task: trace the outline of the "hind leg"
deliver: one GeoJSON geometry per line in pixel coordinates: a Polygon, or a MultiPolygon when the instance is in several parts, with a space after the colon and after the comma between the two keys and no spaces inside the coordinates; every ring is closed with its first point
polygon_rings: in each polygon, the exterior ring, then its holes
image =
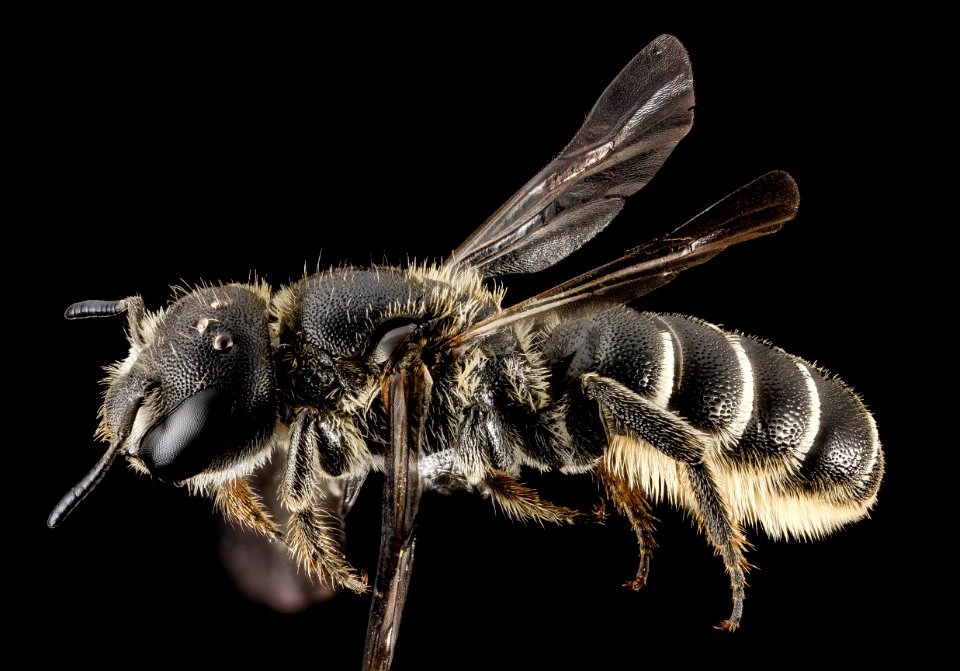
{"type": "MultiPolygon", "coordinates": [[[[731,585],[733,606],[730,618],[720,623],[716,628],[732,631],[738,627],[742,616],[747,564],[744,554],[746,544],[739,526],[735,524],[704,459],[707,450],[712,447],[714,440],[710,435],[695,428],[683,418],[658,406],[615,380],[589,372],[580,379],[586,395],[600,404],[608,431],[623,435],[633,435],[682,464],[696,508],[692,512],[715,550],[722,557],[731,585]]],[[[610,469],[619,481],[615,486],[630,493],[631,474],[610,469]]],[[[623,494],[627,509],[632,513],[642,508],[631,504],[629,494],[623,494]]],[[[637,536],[642,543],[646,540],[641,531],[637,536]]],[[[645,551],[641,545],[641,561],[645,551]]]]}

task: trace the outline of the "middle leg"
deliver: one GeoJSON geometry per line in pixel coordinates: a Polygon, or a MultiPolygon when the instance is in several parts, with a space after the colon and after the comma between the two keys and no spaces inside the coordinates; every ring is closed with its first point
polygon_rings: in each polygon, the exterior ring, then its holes
{"type": "MultiPolygon", "coordinates": [[[[746,544],[741,529],[734,522],[704,458],[715,442],[711,436],[691,425],[688,421],[641,396],[615,380],[589,372],[580,379],[586,396],[598,401],[609,433],[634,436],[682,464],[695,507],[691,512],[718,554],[722,557],[731,585],[733,607],[729,618],[718,625],[719,629],[734,631],[739,625],[742,615],[746,581],[744,576],[748,566],[744,556],[746,544]]],[[[634,487],[629,483],[636,480],[630,473],[620,473],[615,469],[609,469],[625,483],[627,492],[634,487]]],[[[641,548],[641,561],[645,557],[641,548]]]]}

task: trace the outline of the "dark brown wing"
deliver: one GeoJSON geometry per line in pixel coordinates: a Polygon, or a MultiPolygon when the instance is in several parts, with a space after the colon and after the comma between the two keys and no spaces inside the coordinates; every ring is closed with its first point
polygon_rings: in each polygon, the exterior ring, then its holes
{"type": "MultiPolygon", "coordinates": [[[[645,185],[692,126],[694,100],[691,67],[685,50],[675,38],[663,35],[641,51],[606,89],[575,136],[562,153],[510,199],[448,258],[447,267],[466,265],[477,269],[483,277],[537,271],[557,263],[603,229],[621,209],[625,198],[645,185]]],[[[383,396],[390,418],[390,443],[386,448],[381,548],[366,640],[364,669],[386,670],[392,661],[413,564],[416,518],[421,492],[418,469],[421,434],[430,400],[430,377],[425,365],[416,355],[402,358],[384,381],[383,396]]]]}
{"type": "Polygon", "coordinates": [[[518,304],[474,325],[449,341],[446,346],[456,349],[516,323],[552,314],[570,315],[584,309],[594,309],[598,306],[628,302],[667,283],[683,270],[701,264],[732,245],[777,231],[796,214],[799,204],[799,193],[795,182],[787,172],[775,171],[761,176],[718,202],[666,236],[632,249],[619,259],[601,266],[518,304]]]}
{"type": "Polygon", "coordinates": [[[390,439],[384,454],[384,495],[382,513],[382,538],[365,645],[364,671],[386,671],[390,667],[399,630],[413,565],[416,524],[422,490],[419,474],[419,459],[423,425],[430,399],[431,383],[429,374],[419,356],[403,357],[383,384],[384,404],[389,409],[390,439]]]}
{"type": "Polygon", "coordinates": [[[694,98],[692,72],[686,51],[675,37],[664,35],[651,42],[618,75],[599,98],[577,134],[557,158],[536,175],[479,228],[447,259],[447,265],[471,265],[486,277],[512,273],[533,273],[557,263],[600,232],[621,210],[625,198],[645,186],[692,126],[694,98]]]}

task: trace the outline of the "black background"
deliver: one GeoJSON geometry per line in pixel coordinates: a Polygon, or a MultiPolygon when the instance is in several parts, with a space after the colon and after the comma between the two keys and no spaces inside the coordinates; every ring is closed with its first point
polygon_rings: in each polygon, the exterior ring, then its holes
{"type": "MultiPolygon", "coordinates": [[[[299,615],[277,615],[240,597],[219,565],[212,503],[120,468],[55,532],[44,528],[45,515],[103,451],[93,440],[103,365],[126,355],[122,320],[62,321],[62,309],[75,300],[142,294],[152,308],[164,304],[171,284],[246,279],[254,271],[277,286],[318,265],[442,258],[564,146],[606,84],[637,51],[662,31],[675,33],[691,52],[698,105],[693,129],[648,187],[632,198],[609,231],[575,257],[540,277],[510,282],[510,297],[519,298],[614,256],[659,230],[674,226],[771,168],[789,170],[801,187],[800,215],[779,234],[731,250],[648,297],[649,309],[687,313],[765,338],[842,376],[874,410],[887,454],[887,476],[871,518],[819,543],[771,543],[755,531],[743,628],[732,636],[711,630],[730,610],[722,564],[682,515],[662,506],[651,584],[639,594],[619,586],[635,572],[635,543],[622,519],[572,529],[517,525],[495,515],[487,501],[428,494],[423,502],[417,560],[394,668],[597,668],[660,661],[865,660],[878,651],[929,652],[934,616],[924,608],[936,536],[925,536],[922,520],[936,513],[931,490],[948,480],[951,463],[929,459],[923,426],[935,420],[919,378],[936,343],[922,346],[924,323],[911,317],[925,273],[913,249],[926,217],[903,182],[917,168],[909,152],[919,137],[934,138],[938,121],[911,117],[913,102],[929,95],[911,82],[924,50],[921,36],[895,36],[826,20],[805,26],[753,17],[759,24],[640,20],[613,15],[570,19],[561,29],[500,19],[489,25],[434,17],[444,28],[408,29],[426,17],[376,17],[397,27],[390,35],[342,22],[249,17],[240,23],[134,20],[108,28],[105,17],[62,17],[36,25],[19,70],[16,137],[26,148],[12,186],[25,205],[13,222],[25,242],[6,248],[12,259],[29,263],[10,322],[16,340],[15,465],[9,477],[25,484],[7,511],[26,526],[7,545],[20,593],[18,630],[41,635],[36,659],[89,655],[89,644],[105,645],[106,659],[305,662],[320,668],[359,668],[369,599],[344,593],[299,615]]],[[[348,556],[373,573],[378,545],[380,480],[372,477],[348,523],[348,556]]],[[[590,478],[530,477],[550,498],[589,508],[599,497],[590,478]]]]}

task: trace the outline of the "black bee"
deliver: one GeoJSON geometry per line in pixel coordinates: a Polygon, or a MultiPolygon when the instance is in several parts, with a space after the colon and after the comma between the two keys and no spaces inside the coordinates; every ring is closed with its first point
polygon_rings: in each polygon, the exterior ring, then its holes
{"type": "Polygon", "coordinates": [[[57,504],[47,523],[56,527],[96,485],[119,454],[140,471],[211,496],[225,516],[284,544],[305,570],[325,582],[362,593],[368,586],[340,549],[339,526],[371,469],[385,472],[383,535],[367,639],[365,668],[384,669],[391,663],[412,566],[418,508],[423,490],[470,491],[489,498],[509,516],[521,520],[572,522],[578,513],[545,500],[517,480],[524,468],[595,473],[617,510],[629,519],[638,537],[640,561],[633,588],[646,584],[653,541],[652,503],[665,501],[689,512],[723,560],[732,588],[732,613],[719,627],[734,631],[741,621],[745,584],[744,525],[761,526],[771,537],[815,539],[863,517],[875,502],[884,467],[874,420],[853,391],[828,373],[769,344],[683,315],[643,313],[631,302],[739,242],[776,231],[797,212],[799,198],[795,182],[783,171],[762,175],[667,235],[630,250],[622,257],[520,303],[503,308],[504,290],[490,278],[547,269],[578,249],[607,226],[632,194],[647,184],[692,125],[694,100],[691,66],[678,40],[663,35],[642,50],[608,86],[571,142],[441,264],[398,267],[334,268],[273,291],[265,282],[203,286],[183,293],[167,308],[149,313],[140,297],[76,303],[66,310],[67,319],[127,314],[130,355],[109,368],[99,432],[109,447],[94,469],[57,504]],[[290,518],[283,529],[275,522],[251,484],[254,473],[272,457],[284,459],[279,497],[290,518]],[[334,516],[327,498],[333,480],[343,497],[334,516]]]}

